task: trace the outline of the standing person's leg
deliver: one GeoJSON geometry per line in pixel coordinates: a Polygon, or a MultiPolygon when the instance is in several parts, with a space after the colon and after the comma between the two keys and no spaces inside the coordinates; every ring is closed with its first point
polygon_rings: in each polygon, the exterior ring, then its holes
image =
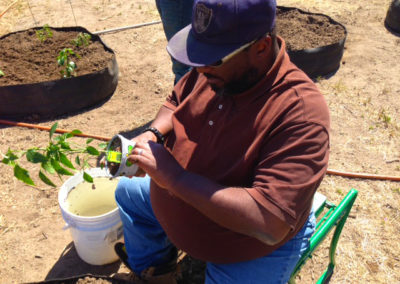
{"type": "MultiPolygon", "coordinates": [[[[193,4],[194,0],[156,0],[156,5],[162,21],[164,30],[167,40],[170,40],[174,34],[183,28],[191,23],[192,9],[193,4]]],[[[172,65],[172,70],[175,75],[175,79],[174,83],[176,84],[183,75],[190,70],[190,67],[179,62],[172,58],[171,57],[172,65]]]]}
{"type": "Polygon", "coordinates": [[[315,230],[315,216],[313,212],[299,233],[287,243],[272,253],[264,257],[249,261],[230,264],[219,264],[207,263],[206,276],[205,284],[252,284],[263,283],[274,284],[282,284],[287,283],[295,266],[303,253],[309,246],[309,240],[315,230]]]}
{"type": "Polygon", "coordinates": [[[141,178],[137,177],[129,178],[123,177],[119,182],[115,194],[117,204],[119,208],[123,226],[126,251],[128,255],[128,262],[133,271],[139,276],[144,269],[152,266],[156,266],[164,264],[171,260],[171,256],[175,258],[176,252],[176,248],[171,244],[159,223],[154,215],[150,201],[150,176],[141,178]]]}

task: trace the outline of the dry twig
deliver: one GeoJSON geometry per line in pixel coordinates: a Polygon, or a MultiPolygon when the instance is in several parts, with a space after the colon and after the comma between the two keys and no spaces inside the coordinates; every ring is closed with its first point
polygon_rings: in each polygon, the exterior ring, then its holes
{"type": "Polygon", "coordinates": [[[0,13],[0,18],[10,9],[20,0],[17,0],[15,1],[8,6],[4,11],[0,13]]]}

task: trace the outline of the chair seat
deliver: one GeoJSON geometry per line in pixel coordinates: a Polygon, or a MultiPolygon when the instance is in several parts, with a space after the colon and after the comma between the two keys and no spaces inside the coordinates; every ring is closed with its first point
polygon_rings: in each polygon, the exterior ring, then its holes
{"type": "Polygon", "coordinates": [[[322,194],[318,192],[316,192],[314,196],[312,208],[315,213],[321,211],[323,207],[324,206],[327,199],[327,197],[322,194]]]}

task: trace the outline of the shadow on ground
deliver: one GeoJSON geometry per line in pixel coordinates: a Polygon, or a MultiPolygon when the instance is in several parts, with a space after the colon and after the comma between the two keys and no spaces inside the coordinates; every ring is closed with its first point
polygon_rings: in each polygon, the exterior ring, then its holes
{"type": "MultiPolygon", "coordinates": [[[[25,283],[26,284],[66,284],[89,283],[97,283],[126,284],[133,283],[116,276],[114,276],[120,268],[121,262],[119,261],[106,265],[101,265],[97,266],[88,264],[80,259],[72,241],[63,251],[60,257],[48,273],[44,281],[25,283]]],[[[204,283],[205,277],[205,263],[202,261],[194,259],[189,256],[185,256],[179,265],[181,276],[176,283],[181,284],[200,284],[204,283]]]]}
{"type": "Polygon", "coordinates": [[[73,277],[87,274],[107,276],[117,272],[120,266],[121,262],[119,261],[106,265],[97,266],[88,264],[79,258],[78,254],[72,241],[64,250],[60,257],[48,273],[45,279],[46,280],[60,279],[73,277]]]}

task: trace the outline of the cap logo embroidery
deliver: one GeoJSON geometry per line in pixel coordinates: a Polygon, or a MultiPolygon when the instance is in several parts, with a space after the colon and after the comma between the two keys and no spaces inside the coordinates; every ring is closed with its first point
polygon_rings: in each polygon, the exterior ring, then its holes
{"type": "Polygon", "coordinates": [[[212,9],[208,8],[203,4],[202,5],[201,3],[196,5],[194,16],[193,26],[196,32],[198,33],[202,33],[207,30],[208,26],[210,25],[213,12],[212,9]]]}

